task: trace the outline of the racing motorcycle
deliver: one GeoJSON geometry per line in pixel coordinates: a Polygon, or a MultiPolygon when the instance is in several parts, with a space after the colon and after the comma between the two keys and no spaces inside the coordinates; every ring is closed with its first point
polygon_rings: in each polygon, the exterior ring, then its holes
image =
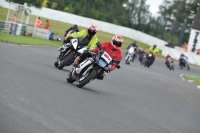
{"type": "Polygon", "coordinates": [[[127,64],[130,64],[131,61],[134,61],[135,56],[133,55],[135,55],[136,47],[131,46],[128,50],[127,53],[126,57],[125,55],[125,61],[126,59],[125,63],[127,64]]]}
{"type": "Polygon", "coordinates": [[[174,70],[174,64],[171,57],[168,57],[167,60],[167,66],[169,69],[170,70],[174,70]]]}
{"type": "Polygon", "coordinates": [[[154,56],[152,52],[151,52],[147,55],[146,60],[144,64],[145,67],[150,67],[152,65],[153,61],[153,56],[154,56]]]}
{"type": "Polygon", "coordinates": [[[86,47],[82,46],[82,39],[80,38],[76,38],[78,39],[71,39],[69,43],[64,44],[60,50],[60,53],[58,57],[57,58],[56,62],[54,63],[55,67],[59,68],[57,69],[62,69],[63,67],[71,65],[74,61],[76,57],[86,49],[86,47]]]}
{"type": "Polygon", "coordinates": [[[183,58],[183,60],[182,58],[179,64],[179,66],[181,69],[185,67],[186,68],[188,69],[186,70],[190,70],[190,67],[188,63],[188,59],[187,58],[183,58]]]}
{"type": "Polygon", "coordinates": [[[139,60],[141,65],[144,65],[146,61],[146,58],[147,54],[145,53],[141,53],[143,54],[139,55],[139,60]]]}
{"type": "MultiPolygon", "coordinates": [[[[91,52],[92,57],[90,57],[85,60],[81,63],[80,63],[79,67],[73,67],[71,72],[70,72],[68,77],[67,80],[70,83],[72,83],[76,81],[78,83],[77,86],[78,87],[80,88],[84,86],[90,82],[96,79],[102,72],[106,72],[108,73],[110,69],[110,65],[113,63],[112,59],[108,53],[100,48],[101,50],[96,54],[95,54],[91,52]]],[[[120,66],[116,64],[116,66],[119,70],[120,66]]],[[[99,47],[98,44],[97,46],[99,47]]]]}

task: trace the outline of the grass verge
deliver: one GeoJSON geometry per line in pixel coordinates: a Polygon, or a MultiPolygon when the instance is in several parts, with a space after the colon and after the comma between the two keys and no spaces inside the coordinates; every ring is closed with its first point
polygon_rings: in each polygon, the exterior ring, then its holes
{"type": "Polygon", "coordinates": [[[200,76],[187,76],[189,75],[183,77],[187,80],[193,80],[195,84],[200,85],[200,76]]]}
{"type": "MultiPolygon", "coordinates": [[[[12,43],[22,45],[26,45],[43,46],[53,46],[58,47],[62,46],[62,42],[48,40],[40,38],[28,36],[21,36],[6,34],[0,34],[0,40],[1,42],[12,43]]],[[[112,35],[108,33],[104,33],[104,35],[103,32],[99,33],[98,35],[100,42],[105,41],[110,41],[110,39],[112,36],[112,35]],[[107,37],[110,36],[110,38],[107,37]]],[[[126,44],[122,45],[122,49],[125,50],[126,50],[126,47],[132,42],[130,38],[125,38],[124,36],[124,43],[126,44]]],[[[145,43],[137,42],[139,43],[139,47],[144,49],[145,51],[148,47],[148,45],[144,44],[145,43]]],[[[156,57],[160,58],[164,58],[163,56],[159,55],[156,57]]]]}
{"type": "Polygon", "coordinates": [[[12,43],[22,45],[27,45],[42,46],[53,46],[57,47],[62,46],[62,42],[48,40],[40,38],[33,37],[27,36],[20,36],[14,35],[4,34],[0,34],[0,41],[8,43],[12,43]]]}

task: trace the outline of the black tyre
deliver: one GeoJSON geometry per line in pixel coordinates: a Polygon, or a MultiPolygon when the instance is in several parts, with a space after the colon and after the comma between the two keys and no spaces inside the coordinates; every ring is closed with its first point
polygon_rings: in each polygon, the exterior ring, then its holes
{"type": "Polygon", "coordinates": [[[181,70],[183,68],[180,64],[179,66],[181,70]]]}
{"type": "Polygon", "coordinates": [[[144,65],[145,64],[145,60],[143,58],[141,64],[142,65],[144,65]]]}
{"type": "Polygon", "coordinates": [[[72,77],[72,73],[70,71],[69,76],[67,79],[68,82],[71,83],[75,82],[75,81],[72,77]]]}
{"type": "Polygon", "coordinates": [[[63,69],[63,67],[67,66],[72,62],[74,62],[71,60],[74,60],[74,53],[70,53],[66,58],[65,56],[65,59],[61,61],[59,65],[58,64],[58,69],[63,69]]]}
{"type": "Polygon", "coordinates": [[[129,56],[126,60],[126,64],[129,64],[129,56]]]}
{"type": "Polygon", "coordinates": [[[150,67],[151,63],[150,59],[148,59],[146,65],[148,68],[150,67]]]}
{"type": "Polygon", "coordinates": [[[132,62],[134,62],[135,56],[134,56],[132,60],[132,62]]]}
{"type": "Polygon", "coordinates": [[[54,64],[55,67],[58,67],[58,63],[57,60],[54,64]]]}
{"type": "Polygon", "coordinates": [[[80,88],[84,86],[88,83],[97,75],[97,72],[94,68],[87,76],[87,77],[80,82],[80,83],[76,86],[80,88]]]}
{"type": "Polygon", "coordinates": [[[190,70],[189,64],[187,67],[187,70],[190,70]]]}

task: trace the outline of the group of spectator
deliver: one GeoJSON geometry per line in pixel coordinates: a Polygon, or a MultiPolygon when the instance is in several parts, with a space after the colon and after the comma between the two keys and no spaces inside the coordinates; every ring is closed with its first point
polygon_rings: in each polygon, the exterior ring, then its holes
{"type": "MultiPolygon", "coordinates": [[[[42,21],[39,16],[37,20],[36,19],[35,27],[38,28],[43,28],[41,27],[42,23],[42,21]]],[[[50,24],[49,20],[46,20],[46,24],[44,28],[45,29],[47,29],[48,30],[50,26],[50,24]]]]}
{"type": "MultiPolygon", "coordinates": [[[[12,21],[11,25],[11,29],[10,34],[13,35],[14,35],[16,28],[17,20],[17,16],[15,13],[14,16],[13,16],[11,21],[12,21]]],[[[35,27],[38,28],[43,28],[41,27],[42,23],[42,20],[40,18],[39,16],[35,23],[35,27]]],[[[50,24],[49,20],[46,20],[46,25],[45,23],[44,29],[49,30],[50,24]]],[[[28,32],[26,31],[25,31],[26,33],[28,32]]]]}

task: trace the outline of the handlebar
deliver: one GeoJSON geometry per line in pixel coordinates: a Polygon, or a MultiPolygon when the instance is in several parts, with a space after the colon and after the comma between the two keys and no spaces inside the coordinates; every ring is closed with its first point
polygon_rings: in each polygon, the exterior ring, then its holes
{"type": "Polygon", "coordinates": [[[98,48],[99,48],[100,51],[102,51],[101,43],[99,42],[96,43],[98,48]]]}

